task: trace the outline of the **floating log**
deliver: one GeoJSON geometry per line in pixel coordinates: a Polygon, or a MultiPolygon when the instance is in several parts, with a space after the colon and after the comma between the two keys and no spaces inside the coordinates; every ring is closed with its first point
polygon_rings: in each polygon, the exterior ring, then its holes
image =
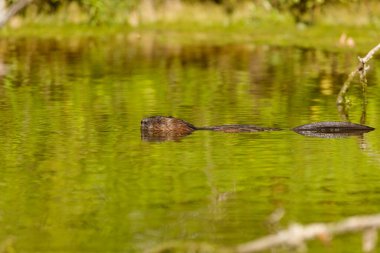
{"type": "Polygon", "coordinates": [[[317,122],[315,123],[307,124],[296,127],[292,129],[294,131],[299,134],[306,136],[309,136],[323,138],[338,138],[352,136],[360,136],[363,134],[374,130],[375,128],[359,124],[352,123],[348,122],[317,122]]]}

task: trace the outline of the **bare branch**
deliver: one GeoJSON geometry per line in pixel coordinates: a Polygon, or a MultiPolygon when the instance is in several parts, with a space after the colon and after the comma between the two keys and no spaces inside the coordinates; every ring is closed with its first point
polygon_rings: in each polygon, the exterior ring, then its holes
{"type": "Polygon", "coordinates": [[[377,45],[377,46],[370,50],[366,56],[362,58],[358,57],[360,63],[359,64],[354,71],[352,71],[347,79],[343,85],[338,95],[337,100],[337,104],[341,104],[344,103],[345,99],[345,95],[347,92],[353,79],[358,72],[360,75],[360,80],[365,83],[366,83],[366,74],[369,69],[369,67],[367,64],[368,62],[373,56],[380,48],[380,44],[377,45]]]}
{"type": "Polygon", "coordinates": [[[294,247],[301,247],[307,241],[312,239],[329,240],[335,235],[347,233],[359,232],[363,231],[363,250],[368,251],[372,250],[375,247],[377,239],[377,231],[380,227],[380,214],[376,214],[376,215],[352,217],[337,223],[317,223],[304,226],[299,224],[291,225],[288,229],[280,231],[276,234],[264,237],[254,241],[238,245],[237,250],[238,253],[245,253],[256,252],[265,250],[283,245],[294,247]]]}
{"type": "Polygon", "coordinates": [[[355,69],[354,71],[350,73],[347,79],[343,85],[338,95],[337,100],[337,104],[343,104],[345,100],[345,95],[347,92],[353,79],[358,72],[358,69],[355,69]]]}
{"type": "Polygon", "coordinates": [[[364,252],[369,252],[373,251],[376,245],[378,236],[377,229],[373,228],[369,228],[363,232],[363,237],[362,248],[364,252]]]}
{"type": "Polygon", "coordinates": [[[371,59],[376,52],[377,51],[380,49],[380,44],[379,44],[371,50],[364,58],[362,58],[361,62],[363,62],[365,64],[371,59]]]}
{"type": "Polygon", "coordinates": [[[4,26],[6,22],[8,22],[10,18],[11,18],[18,12],[25,7],[31,2],[34,0],[20,0],[11,6],[10,6],[8,10],[2,11],[3,16],[2,14],[0,17],[0,27],[4,26]]]}

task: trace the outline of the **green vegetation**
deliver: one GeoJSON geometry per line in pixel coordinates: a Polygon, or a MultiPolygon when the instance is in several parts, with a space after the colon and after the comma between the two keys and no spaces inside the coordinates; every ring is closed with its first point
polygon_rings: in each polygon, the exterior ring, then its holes
{"type": "Polygon", "coordinates": [[[205,42],[211,42],[215,44],[224,44],[238,41],[280,45],[291,45],[334,49],[352,47],[364,52],[370,47],[378,43],[380,20],[380,4],[376,1],[358,1],[292,0],[258,0],[252,1],[216,0],[212,1],[178,0],[139,0],[129,1],[79,0],[75,1],[55,0],[33,2],[24,10],[12,19],[0,33],[3,36],[63,37],[82,36],[106,36],[124,33],[136,33],[138,37],[148,33],[155,33],[160,40],[179,40],[184,43],[205,42]]]}
{"type": "MultiPolygon", "coordinates": [[[[149,23],[177,21],[182,18],[189,19],[194,21],[198,20],[212,22],[218,19],[222,16],[230,21],[255,19],[263,15],[272,18],[277,18],[273,16],[283,16],[290,15],[296,23],[313,24],[325,19],[324,14],[334,15],[335,23],[337,16],[336,8],[343,9],[343,13],[348,11],[356,16],[349,15],[345,19],[351,23],[355,23],[362,22],[362,18],[369,19],[365,22],[374,23],[379,23],[379,18],[375,15],[379,8],[377,1],[338,0],[334,1],[318,0],[245,0],[240,1],[234,0],[135,0],[124,1],[116,0],[111,1],[101,0],[53,0],[45,1],[39,0],[33,2],[24,13],[24,16],[40,17],[43,16],[56,16],[63,21],[71,23],[110,24],[129,24],[133,26],[149,23]],[[361,17],[359,21],[356,17],[361,17]]],[[[10,4],[17,1],[8,1],[10,4]]]]}

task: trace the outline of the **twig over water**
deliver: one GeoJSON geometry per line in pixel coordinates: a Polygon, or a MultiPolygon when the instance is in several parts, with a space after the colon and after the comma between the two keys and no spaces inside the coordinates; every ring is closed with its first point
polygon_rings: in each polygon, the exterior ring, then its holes
{"type": "Polygon", "coordinates": [[[267,236],[245,243],[239,245],[233,248],[223,247],[207,243],[195,242],[190,242],[176,241],[163,243],[154,248],[148,250],[144,253],[188,252],[186,253],[203,252],[211,253],[215,252],[222,253],[250,253],[259,252],[276,248],[282,246],[286,246],[301,249],[306,249],[306,242],[313,239],[317,239],[325,243],[330,242],[334,236],[344,234],[351,233],[362,232],[362,250],[365,252],[373,252],[377,244],[378,230],[380,227],[380,213],[378,214],[363,216],[353,216],[339,222],[331,223],[315,223],[307,225],[297,224],[290,225],[288,228],[280,231],[275,234],[267,236]]]}
{"type": "Polygon", "coordinates": [[[366,84],[366,72],[368,71],[369,67],[367,64],[368,62],[373,56],[380,48],[380,44],[378,44],[378,45],[368,52],[368,54],[364,57],[363,58],[359,57],[358,58],[360,62],[356,69],[349,74],[349,76],[343,85],[338,95],[337,100],[337,104],[343,104],[345,101],[345,94],[346,94],[355,75],[359,73],[361,82],[365,84],[366,84]]]}
{"type": "Polygon", "coordinates": [[[246,253],[257,252],[284,245],[297,248],[304,247],[305,242],[312,239],[319,239],[322,241],[330,241],[333,236],[348,233],[359,232],[363,232],[363,251],[368,252],[372,251],[376,245],[377,239],[377,231],[380,227],[380,214],[365,216],[358,216],[349,218],[337,223],[317,223],[304,226],[299,224],[291,225],[288,229],[280,231],[276,234],[263,237],[263,238],[239,245],[237,248],[237,253],[246,253]]]}

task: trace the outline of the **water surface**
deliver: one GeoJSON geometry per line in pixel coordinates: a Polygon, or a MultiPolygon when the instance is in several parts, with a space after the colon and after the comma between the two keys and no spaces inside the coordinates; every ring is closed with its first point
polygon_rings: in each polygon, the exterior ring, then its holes
{"type": "MultiPolygon", "coordinates": [[[[0,82],[0,227],[0,242],[9,242],[16,252],[140,252],[167,241],[178,240],[205,241],[221,245],[233,246],[273,232],[265,222],[272,212],[280,208],[286,212],[278,227],[285,227],[292,222],[306,223],[335,221],[351,215],[375,213],[380,211],[380,136],[378,130],[363,135],[344,138],[324,138],[306,137],[290,131],[292,127],[312,122],[349,120],[358,124],[363,116],[363,100],[360,86],[356,83],[349,92],[351,105],[346,114],[339,112],[335,104],[336,96],[347,75],[356,66],[357,56],[354,52],[338,53],[302,48],[281,48],[250,44],[218,46],[205,44],[185,45],[163,42],[149,36],[120,35],[110,39],[22,39],[1,41],[0,53],[2,76],[0,82]],[[140,119],[153,115],[170,115],[182,118],[198,126],[229,124],[252,124],[285,129],[273,132],[230,134],[206,131],[198,131],[177,141],[149,142],[140,139],[140,119]]],[[[375,57],[369,75],[365,124],[380,129],[380,87],[379,83],[380,61],[375,57]]],[[[337,239],[328,247],[312,242],[310,251],[346,252],[347,246],[360,250],[359,235],[337,239]]]]}

